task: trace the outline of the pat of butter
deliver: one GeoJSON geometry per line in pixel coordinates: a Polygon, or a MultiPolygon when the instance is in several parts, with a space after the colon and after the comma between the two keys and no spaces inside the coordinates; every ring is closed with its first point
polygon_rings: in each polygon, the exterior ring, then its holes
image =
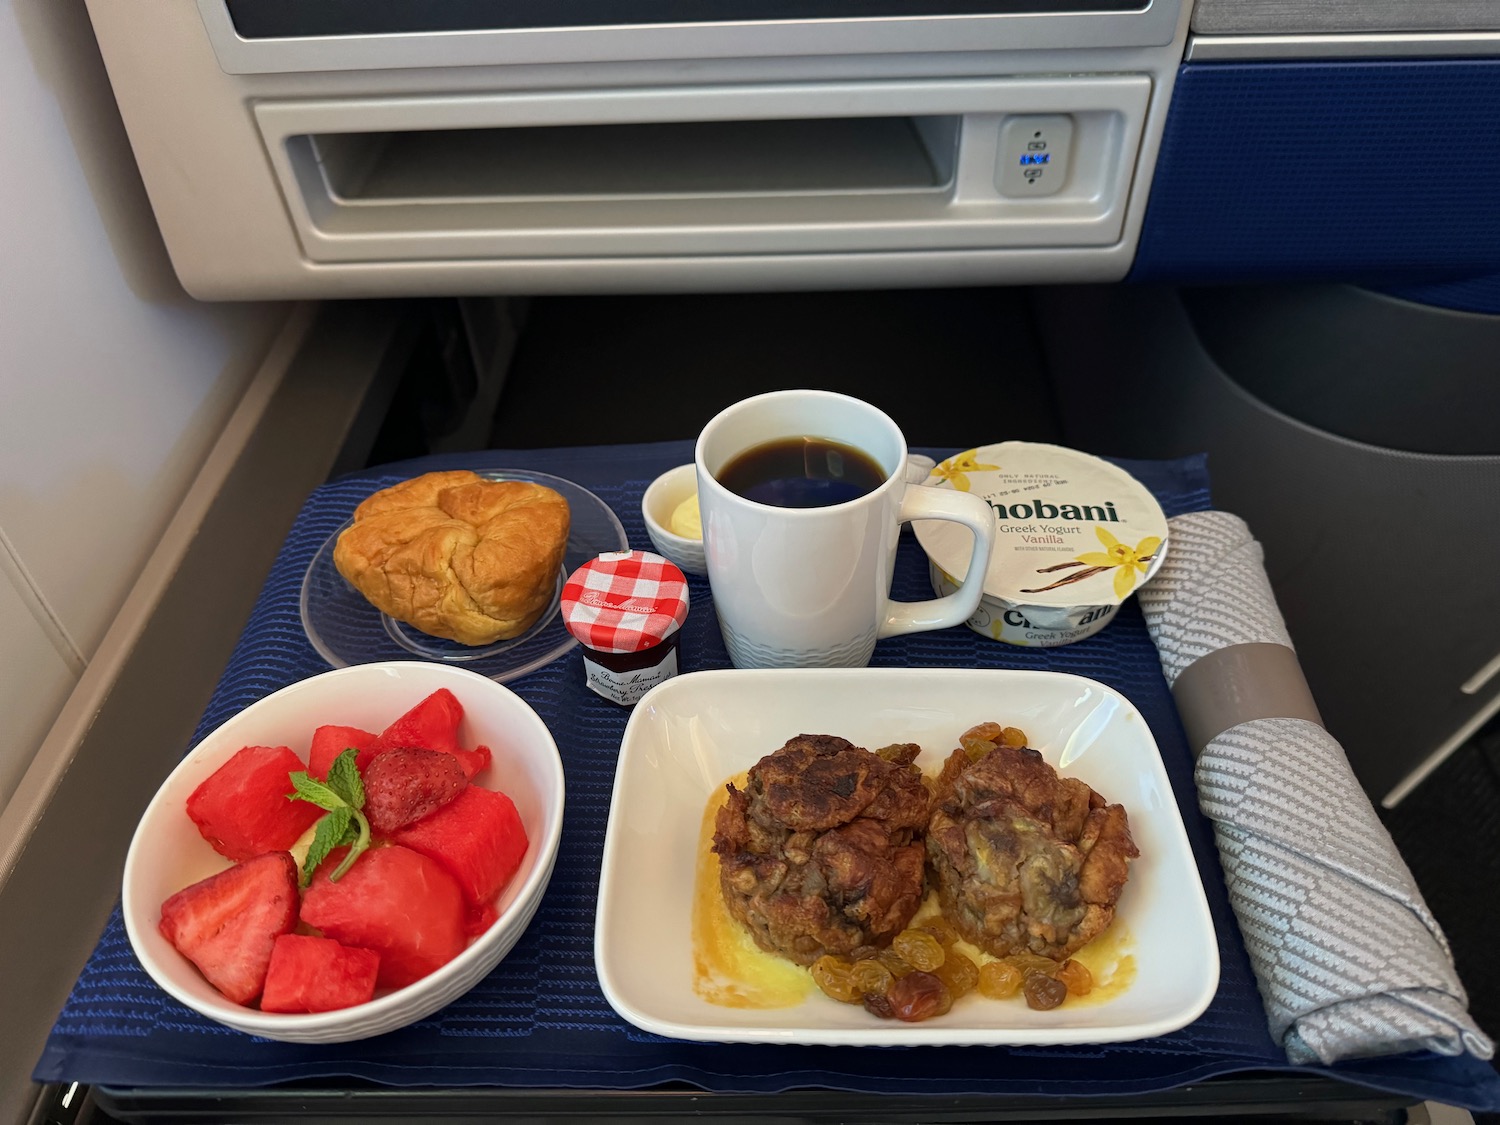
{"type": "Polygon", "coordinates": [[[697,495],[695,491],[675,507],[668,521],[668,530],[675,535],[691,539],[702,539],[701,517],[697,495]]]}

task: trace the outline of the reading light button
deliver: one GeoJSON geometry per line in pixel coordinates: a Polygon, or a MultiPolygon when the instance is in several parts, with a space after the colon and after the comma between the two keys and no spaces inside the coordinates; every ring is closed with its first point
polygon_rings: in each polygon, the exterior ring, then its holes
{"type": "Polygon", "coordinates": [[[1016,116],[1006,119],[1001,128],[996,184],[1002,196],[1018,198],[1053,195],[1063,187],[1068,175],[1074,124],[1072,116],[1059,114],[1016,116]]]}

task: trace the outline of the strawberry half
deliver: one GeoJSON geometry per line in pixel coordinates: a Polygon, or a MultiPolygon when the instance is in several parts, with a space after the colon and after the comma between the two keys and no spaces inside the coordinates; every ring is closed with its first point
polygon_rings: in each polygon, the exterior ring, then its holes
{"type": "Polygon", "coordinates": [[[467,778],[460,762],[452,753],[431,750],[403,748],[390,750],[373,759],[363,773],[366,802],[363,810],[374,832],[386,836],[428,815],[454,799],[466,786],[467,778]]]}
{"type": "Polygon", "coordinates": [[[298,920],[298,889],[296,864],[287,851],[266,852],[177,892],[163,904],[159,932],[229,1000],[245,1005],[261,994],[276,939],[294,929],[298,920]]]}

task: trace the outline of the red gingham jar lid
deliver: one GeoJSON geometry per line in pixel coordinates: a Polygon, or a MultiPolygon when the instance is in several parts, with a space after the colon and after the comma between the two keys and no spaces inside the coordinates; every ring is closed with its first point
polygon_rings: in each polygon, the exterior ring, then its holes
{"type": "Polygon", "coordinates": [[[604,553],[581,566],[566,581],[561,596],[561,615],[570,633],[591,650],[614,653],[630,653],[652,648],[676,632],[688,616],[689,595],[686,578],[677,566],[659,555],[642,551],[604,553]]]}

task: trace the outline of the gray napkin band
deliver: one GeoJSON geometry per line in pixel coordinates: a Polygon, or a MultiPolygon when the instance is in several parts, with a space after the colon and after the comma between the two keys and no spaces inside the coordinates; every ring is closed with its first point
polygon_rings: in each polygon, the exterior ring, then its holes
{"type": "Polygon", "coordinates": [[[1322,721],[1294,650],[1284,645],[1266,641],[1228,645],[1199,658],[1180,673],[1171,688],[1191,747],[1196,758],[1216,736],[1245,722],[1266,718],[1303,719],[1322,726],[1322,721]]]}

